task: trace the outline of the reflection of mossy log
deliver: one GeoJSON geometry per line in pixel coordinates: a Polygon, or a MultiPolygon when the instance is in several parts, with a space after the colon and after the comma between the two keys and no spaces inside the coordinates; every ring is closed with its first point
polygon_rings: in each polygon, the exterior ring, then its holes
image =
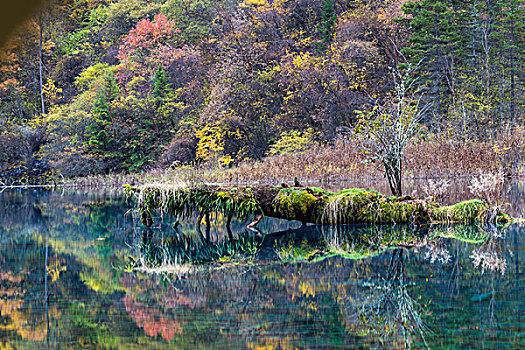
{"type": "Polygon", "coordinates": [[[140,261],[145,265],[151,268],[158,267],[168,263],[175,264],[181,264],[202,265],[221,261],[242,260],[253,260],[260,248],[264,238],[258,236],[254,233],[245,233],[240,235],[235,239],[226,239],[218,241],[200,241],[188,236],[174,236],[170,237],[160,244],[157,243],[152,239],[153,235],[149,228],[143,234],[143,240],[140,248],[141,252],[141,257],[136,261],[140,261]]]}
{"type": "Polygon", "coordinates": [[[428,229],[421,230],[412,225],[321,225],[307,228],[306,234],[302,229],[289,232],[274,240],[273,246],[276,253],[282,261],[319,261],[334,256],[355,260],[367,258],[378,255],[389,249],[419,246],[425,241],[428,229]]]}
{"type": "Polygon", "coordinates": [[[504,227],[491,224],[442,224],[417,226],[409,224],[383,225],[352,224],[350,225],[321,225],[302,227],[298,229],[271,233],[263,237],[251,232],[240,233],[236,239],[225,239],[214,241],[179,235],[170,237],[161,242],[153,241],[153,233],[149,228],[144,231],[139,258],[132,260],[140,263],[134,267],[158,268],[168,264],[186,265],[185,267],[211,264],[219,266],[223,263],[260,261],[295,262],[317,262],[334,256],[355,260],[373,257],[392,249],[430,246],[439,236],[477,244],[485,242],[491,235],[489,231],[498,230],[504,227]]]}
{"type": "Polygon", "coordinates": [[[468,200],[449,206],[436,206],[428,202],[407,197],[388,197],[378,192],[364,189],[348,189],[335,193],[312,187],[287,188],[263,186],[255,187],[229,187],[204,185],[193,187],[146,186],[138,188],[125,185],[127,192],[136,194],[143,224],[151,227],[153,211],[159,209],[179,217],[186,217],[195,212],[221,212],[228,216],[234,214],[242,218],[262,214],[266,216],[319,224],[377,223],[417,223],[440,222],[456,223],[467,222],[508,222],[510,218],[497,209],[491,208],[482,200],[468,200]]]}

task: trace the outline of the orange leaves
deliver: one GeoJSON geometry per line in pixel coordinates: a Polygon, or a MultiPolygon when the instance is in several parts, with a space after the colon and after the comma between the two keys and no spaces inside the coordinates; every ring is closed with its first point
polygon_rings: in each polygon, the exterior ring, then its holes
{"type": "Polygon", "coordinates": [[[119,70],[119,80],[123,83],[128,83],[135,75],[148,76],[161,65],[164,70],[173,62],[184,54],[186,50],[184,47],[180,48],[176,34],[181,31],[176,28],[175,22],[168,20],[166,16],[162,14],[157,14],[152,21],[145,19],[139,21],[135,28],[131,29],[125,38],[116,57],[121,63],[119,70]]]}
{"type": "MultiPolygon", "coordinates": [[[[157,14],[152,22],[148,19],[144,19],[138,22],[135,28],[131,29],[125,39],[124,44],[120,46],[117,58],[123,61],[127,60],[131,56],[142,50],[147,49],[152,50],[157,46],[166,44],[170,40],[171,36],[180,30],[175,27],[175,22],[168,20],[166,16],[162,14],[157,14]]],[[[167,47],[160,51],[164,51],[171,48],[167,47]]]]}
{"type": "Polygon", "coordinates": [[[173,21],[169,21],[165,15],[161,14],[157,14],[152,22],[148,19],[144,19],[138,22],[135,28],[131,30],[126,38],[126,44],[132,47],[140,46],[152,41],[156,43],[158,42],[175,31],[175,24],[173,21]]]}

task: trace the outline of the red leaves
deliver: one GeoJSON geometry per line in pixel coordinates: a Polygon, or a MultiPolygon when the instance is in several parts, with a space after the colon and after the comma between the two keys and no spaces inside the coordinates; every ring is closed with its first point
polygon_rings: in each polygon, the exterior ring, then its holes
{"type": "Polygon", "coordinates": [[[124,44],[120,46],[119,53],[116,57],[122,61],[139,50],[146,49],[150,49],[158,45],[161,45],[167,41],[169,41],[174,34],[181,31],[175,27],[175,22],[168,20],[166,16],[162,14],[157,14],[154,18],[153,22],[148,19],[143,19],[137,23],[136,27],[130,30],[125,39],[124,44]]]}
{"type": "Polygon", "coordinates": [[[130,77],[129,71],[133,71],[139,75],[145,76],[148,75],[160,65],[165,69],[175,60],[184,53],[185,48],[180,47],[178,38],[176,34],[180,32],[173,21],[168,20],[164,14],[157,14],[151,22],[149,19],[143,19],[137,23],[136,27],[130,30],[119,49],[117,57],[122,64],[121,69],[119,69],[119,79],[126,81],[126,77],[130,77]]]}

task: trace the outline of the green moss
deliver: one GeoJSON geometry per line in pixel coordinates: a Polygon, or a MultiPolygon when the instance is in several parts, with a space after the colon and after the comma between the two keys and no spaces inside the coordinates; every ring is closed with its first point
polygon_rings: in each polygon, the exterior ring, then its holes
{"type": "Polygon", "coordinates": [[[312,219],[319,218],[328,198],[325,192],[307,187],[308,188],[294,189],[286,188],[280,190],[274,201],[273,208],[274,212],[285,219],[305,221],[306,222],[312,222],[312,219]]]}
{"type": "MultiPolygon", "coordinates": [[[[387,223],[421,223],[436,222],[457,223],[484,222],[487,218],[488,204],[478,199],[465,201],[450,206],[436,207],[424,201],[407,198],[388,197],[376,191],[352,188],[335,193],[318,188],[267,188],[257,189],[259,196],[264,190],[262,198],[273,200],[269,205],[266,201],[265,213],[249,187],[236,187],[232,188],[202,185],[189,188],[180,188],[157,186],[146,186],[139,188],[125,185],[126,193],[138,194],[138,208],[141,213],[142,222],[148,226],[152,224],[152,216],[157,208],[180,218],[188,217],[195,212],[221,212],[225,214],[232,213],[243,219],[253,215],[265,214],[284,219],[323,224],[337,224],[360,223],[376,224],[387,223]]],[[[500,211],[491,212],[490,219],[498,223],[510,222],[514,220],[500,211]]]]}
{"type": "Polygon", "coordinates": [[[426,211],[426,207],[422,201],[396,201],[375,191],[356,189],[344,190],[331,197],[325,211],[323,223],[333,224],[360,223],[393,223],[416,222],[424,222],[428,221],[428,215],[426,211]]]}
{"type": "Polygon", "coordinates": [[[478,199],[474,199],[461,202],[453,205],[440,207],[431,207],[430,215],[433,222],[452,222],[459,223],[480,222],[484,222],[486,213],[489,208],[488,204],[478,199]]]}

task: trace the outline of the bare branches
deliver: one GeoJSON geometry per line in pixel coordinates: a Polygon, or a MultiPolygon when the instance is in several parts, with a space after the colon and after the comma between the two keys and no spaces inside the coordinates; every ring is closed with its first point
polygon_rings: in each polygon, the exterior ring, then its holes
{"type": "Polygon", "coordinates": [[[394,85],[394,98],[386,107],[376,104],[370,112],[366,113],[359,111],[360,119],[356,130],[357,138],[363,151],[370,156],[371,161],[378,161],[383,165],[392,193],[398,196],[402,195],[401,179],[402,173],[402,163],[405,149],[419,129],[419,124],[431,105],[428,104],[421,106],[422,94],[417,84],[417,78],[413,75],[422,61],[415,65],[405,62],[403,71],[400,67],[392,69],[394,85]]]}

